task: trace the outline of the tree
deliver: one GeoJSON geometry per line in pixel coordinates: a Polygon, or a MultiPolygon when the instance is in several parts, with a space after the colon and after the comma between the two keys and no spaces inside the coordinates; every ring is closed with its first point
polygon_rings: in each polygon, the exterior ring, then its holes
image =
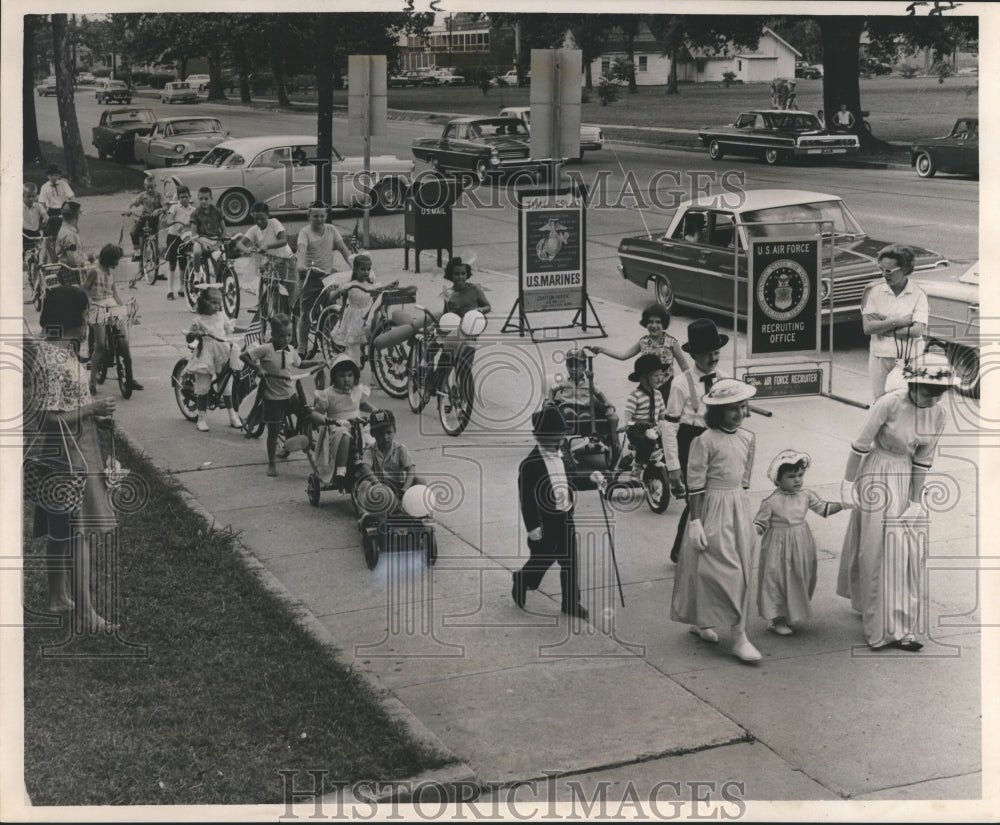
{"type": "Polygon", "coordinates": [[[41,18],[36,15],[24,15],[24,26],[22,64],[22,124],[23,158],[25,162],[40,165],[44,160],[42,155],[36,120],[34,78],[34,68],[36,56],[35,43],[35,35],[41,18]]]}
{"type": "Polygon", "coordinates": [[[591,68],[593,61],[599,59],[610,34],[616,23],[616,16],[599,14],[569,15],[568,27],[576,44],[581,51],[585,78],[585,88],[593,90],[593,84],[591,68]]]}
{"type": "Polygon", "coordinates": [[[73,80],[68,39],[68,18],[66,14],[53,14],[51,18],[52,22],[53,48],[55,67],[57,104],[59,113],[67,176],[73,183],[89,188],[90,176],[79,129],[74,100],[73,80]]]}

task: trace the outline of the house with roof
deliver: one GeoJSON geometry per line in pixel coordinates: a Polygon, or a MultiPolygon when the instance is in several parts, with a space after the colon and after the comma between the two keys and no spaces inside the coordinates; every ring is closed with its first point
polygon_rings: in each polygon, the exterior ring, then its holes
{"type": "MultiPolygon", "coordinates": [[[[733,72],[737,80],[747,83],[769,83],[776,77],[793,78],[795,62],[802,54],[769,28],[765,27],[756,49],[731,49],[723,53],[713,53],[709,50],[693,50],[690,58],[679,62],[677,72],[678,82],[722,82],[726,72],[733,72]]],[[[664,52],[666,47],[643,24],[633,42],[637,86],[667,85],[672,61],[664,52]]],[[[624,38],[619,36],[608,41],[608,45],[601,57],[593,62],[591,70],[595,79],[602,74],[610,74],[612,66],[617,62],[624,63],[628,55],[624,38]]]]}

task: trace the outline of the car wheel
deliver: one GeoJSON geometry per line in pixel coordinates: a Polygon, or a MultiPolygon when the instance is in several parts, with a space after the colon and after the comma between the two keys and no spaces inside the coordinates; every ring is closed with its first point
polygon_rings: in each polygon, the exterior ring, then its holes
{"type": "Polygon", "coordinates": [[[776,149],[766,149],[763,155],[763,159],[766,164],[772,166],[777,165],[780,159],[780,152],[776,149]]]}
{"type": "Polygon", "coordinates": [[[252,204],[252,198],[246,191],[233,189],[224,193],[217,203],[223,214],[228,225],[237,225],[247,222],[252,204]]]}
{"type": "Polygon", "coordinates": [[[670,283],[668,279],[662,276],[659,276],[654,279],[654,291],[657,303],[669,311],[671,311],[674,303],[675,297],[670,283]]]}
{"type": "Polygon", "coordinates": [[[488,165],[484,159],[479,159],[476,163],[474,169],[475,176],[479,183],[482,183],[486,181],[488,177],[488,165]]]}
{"type": "Polygon", "coordinates": [[[915,161],[915,166],[918,176],[922,178],[929,178],[934,176],[937,170],[931,157],[928,152],[921,152],[917,157],[915,161]]]}
{"type": "Polygon", "coordinates": [[[712,160],[717,161],[724,158],[724,153],[721,144],[715,140],[711,140],[709,147],[709,155],[712,160]]]}
{"type": "Polygon", "coordinates": [[[381,214],[399,211],[403,208],[404,194],[403,188],[399,181],[394,179],[390,179],[382,182],[376,190],[376,211],[381,214]]]}

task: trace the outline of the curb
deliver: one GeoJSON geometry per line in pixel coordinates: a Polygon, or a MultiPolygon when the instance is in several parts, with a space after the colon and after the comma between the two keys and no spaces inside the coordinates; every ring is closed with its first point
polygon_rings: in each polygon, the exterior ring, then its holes
{"type": "MultiPolygon", "coordinates": [[[[310,610],[273,575],[242,542],[236,533],[234,546],[246,567],[258,580],[269,594],[289,608],[297,625],[322,646],[328,655],[350,672],[364,681],[376,695],[383,709],[391,719],[404,727],[408,735],[426,749],[446,758],[452,758],[454,762],[445,766],[400,779],[379,780],[378,785],[387,787],[380,794],[360,796],[346,790],[317,797],[318,801],[338,801],[342,803],[405,802],[421,794],[423,788],[434,788],[448,800],[467,799],[467,790],[476,785],[476,774],[412,713],[374,674],[356,669],[341,660],[340,651],[344,647],[310,610]]],[[[216,530],[217,519],[178,481],[176,491],[189,509],[201,518],[209,530],[216,530]]],[[[127,442],[136,453],[147,455],[127,430],[116,422],[114,434],[127,442]]],[[[162,474],[163,469],[154,464],[162,474]]]]}

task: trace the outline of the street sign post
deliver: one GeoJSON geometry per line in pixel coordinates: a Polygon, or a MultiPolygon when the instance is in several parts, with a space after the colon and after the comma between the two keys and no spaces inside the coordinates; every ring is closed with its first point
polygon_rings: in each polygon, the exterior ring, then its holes
{"type": "MultiPolygon", "coordinates": [[[[371,176],[370,147],[371,136],[383,136],[387,134],[387,59],[385,55],[350,55],[348,61],[348,135],[363,137],[363,176],[374,195],[375,187],[371,176]]],[[[363,223],[363,243],[366,248],[370,246],[370,223],[371,197],[364,204],[363,223]]]]}

